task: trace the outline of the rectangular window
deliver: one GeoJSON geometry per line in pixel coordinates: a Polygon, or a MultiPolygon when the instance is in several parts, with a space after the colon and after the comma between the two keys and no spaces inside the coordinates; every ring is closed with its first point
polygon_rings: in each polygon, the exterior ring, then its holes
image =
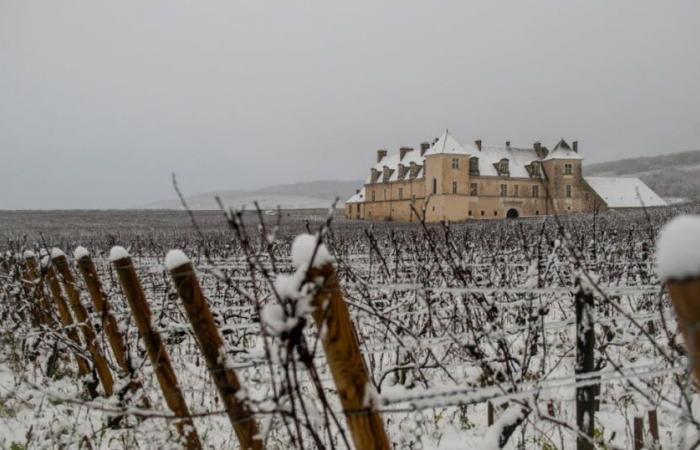
{"type": "Polygon", "coordinates": [[[468,212],[468,216],[471,217],[472,215],[472,210],[469,210],[468,212]]]}
{"type": "Polygon", "coordinates": [[[477,183],[471,183],[470,186],[470,195],[473,196],[477,196],[478,194],[478,187],[477,183]]]}
{"type": "Polygon", "coordinates": [[[505,184],[501,184],[500,187],[500,196],[503,197],[507,197],[507,185],[505,184]]]}
{"type": "Polygon", "coordinates": [[[519,195],[519,187],[520,186],[516,185],[514,187],[513,195],[514,197],[518,197],[519,195]]]}
{"type": "Polygon", "coordinates": [[[452,184],[452,192],[453,194],[457,194],[458,190],[458,185],[457,181],[453,181],[452,184]]]}
{"type": "Polygon", "coordinates": [[[538,185],[534,185],[533,187],[532,185],[532,197],[534,198],[538,198],[539,196],[539,187],[538,185]]]}
{"type": "Polygon", "coordinates": [[[371,197],[373,202],[376,201],[376,191],[372,191],[371,193],[371,197]]]}
{"type": "Polygon", "coordinates": [[[572,197],[572,189],[571,185],[566,185],[566,197],[572,197]]]}
{"type": "Polygon", "coordinates": [[[403,188],[399,188],[398,191],[398,195],[400,200],[404,199],[403,198],[403,188]]]}
{"type": "Polygon", "coordinates": [[[387,191],[388,190],[384,189],[384,200],[387,200],[388,196],[387,198],[387,191]]]}
{"type": "Polygon", "coordinates": [[[564,165],[564,174],[567,175],[571,175],[572,173],[572,164],[568,163],[564,165]]]}
{"type": "Polygon", "coordinates": [[[432,192],[433,194],[437,194],[437,182],[436,178],[433,178],[432,183],[432,192]]]}
{"type": "Polygon", "coordinates": [[[452,169],[459,169],[459,159],[455,158],[453,158],[452,161],[452,169]]]}

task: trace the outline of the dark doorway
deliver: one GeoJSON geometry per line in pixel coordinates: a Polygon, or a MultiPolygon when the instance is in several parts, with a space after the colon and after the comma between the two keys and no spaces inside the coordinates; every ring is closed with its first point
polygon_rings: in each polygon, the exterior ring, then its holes
{"type": "Polygon", "coordinates": [[[519,216],[519,214],[517,210],[515,209],[509,209],[507,212],[507,213],[506,217],[510,219],[518,218],[519,216]]]}

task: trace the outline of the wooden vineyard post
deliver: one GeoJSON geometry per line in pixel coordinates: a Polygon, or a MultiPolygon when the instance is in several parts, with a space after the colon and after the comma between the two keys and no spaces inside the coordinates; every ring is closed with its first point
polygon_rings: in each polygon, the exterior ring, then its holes
{"type": "Polygon", "coordinates": [[[122,336],[119,331],[115,317],[112,313],[107,299],[103,293],[101,285],[96,268],[87,250],[80,248],[75,253],[76,263],[83,279],[87,290],[89,294],[102,323],[102,327],[106,334],[108,339],[114,356],[117,363],[123,371],[133,378],[134,371],[128,357],[127,349],[122,336]]]}
{"type": "MultiPolygon", "coordinates": [[[[594,360],[595,338],[593,313],[594,303],[593,295],[585,290],[578,279],[576,286],[575,301],[576,327],[576,364],[575,371],[577,382],[580,376],[594,371],[594,360]]],[[[577,450],[593,450],[595,406],[595,400],[597,389],[595,385],[587,385],[576,387],[576,412],[578,433],[577,438],[577,450]]]]}
{"type": "Polygon", "coordinates": [[[142,287],[127,251],[121,247],[113,247],[110,254],[110,259],[116,271],[125,297],[126,297],[140,335],[143,341],[152,364],[166,402],[168,406],[178,418],[176,425],[178,431],[185,440],[186,448],[193,450],[198,450],[202,448],[201,443],[183,395],[181,391],[167,351],[158,332],[152,328],[151,313],[142,287]]]}
{"type": "Polygon", "coordinates": [[[635,416],[633,419],[633,428],[634,450],[642,450],[644,447],[644,436],[643,421],[643,417],[635,416]]]}
{"type": "MultiPolygon", "coordinates": [[[[46,269],[46,277],[48,286],[55,303],[62,323],[66,328],[66,333],[77,348],[83,348],[79,336],[75,327],[73,319],[65,299],[63,296],[59,282],[53,268],[49,265],[46,269]]],[[[92,373],[89,365],[82,355],[76,352],[75,354],[77,361],[80,375],[87,375],[92,373]]]]}
{"type": "Polygon", "coordinates": [[[649,430],[654,444],[654,448],[659,448],[660,444],[660,441],[658,425],[657,410],[653,409],[648,411],[649,430]]]}
{"type": "Polygon", "coordinates": [[[688,354],[691,370],[695,378],[696,385],[700,385],[700,278],[680,281],[672,280],[666,281],[666,286],[670,295],[678,320],[679,327],[683,335],[688,354]]]}
{"type": "Polygon", "coordinates": [[[246,403],[239,400],[237,394],[241,388],[239,380],[234,369],[226,367],[226,362],[224,342],[216,327],[215,322],[194,271],[193,265],[180,250],[171,250],[166,257],[165,264],[170,273],[179,296],[183,304],[210,372],[242,448],[246,450],[261,450],[263,446],[254,417],[246,403]]]}
{"type": "Polygon", "coordinates": [[[380,414],[374,410],[373,405],[365,405],[366,391],[372,388],[368,372],[362,357],[356,332],[342,294],[336,272],[332,262],[318,267],[312,267],[307,274],[306,281],[313,281],[320,277],[323,281],[313,300],[313,318],[321,334],[321,338],[328,363],[345,413],[346,419],[355,447],[360,450],[373,449],[390,449],[391,445],[380,414]]]}
{"type": "Polygon", "coordinates": [[[56,248],[51,251],[52,261],[62,280],[64,289],[83,335],[88,350],[92,356],[94,361],[96,371],[107,397],[113,396],[114,380],[107,361],[100,347],[94,327],[86,310],[80,300],[80,295],[76,287],[75,279],[68,265],[67,259],[64,253],[56,248]]]}
{"type": "Polygon", "coordinates": [[[495,420],[495,412],[493,404],[491,401],[487,402],[487,422],[488,426],[490,426],[494,424],[495,420]]]}
{"type": "Polygon", "coordinates": [[[38,320],[48,326],[52,326],[54,323],[51,306],[46,297],[43,289],[43,285],[41,277],[37,267],[36,259],[34,253],[27,251],[24,255],[24,269],[25,285],[28,293],[34,300],[37,304],[35,309],[37,313],[38,320]]]}

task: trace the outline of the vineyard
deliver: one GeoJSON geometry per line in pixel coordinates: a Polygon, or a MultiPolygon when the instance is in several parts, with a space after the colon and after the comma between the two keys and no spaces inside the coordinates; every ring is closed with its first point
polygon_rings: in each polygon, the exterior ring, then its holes
{"type": "Polygon", "coordinates": [[[4,213],[0,218],[0,428],[1,448],[266,448],[527,449],[620,448],[695,448],[700,442],[697,390],[690,374],[687,352],[670,299],[656,273],[656,241],[660,228],[675,215],[700,212],[698,206],[649,210],[438,225],[353,222],[323,211],[268,214],[261,212],[80,212],[4,213]]]}

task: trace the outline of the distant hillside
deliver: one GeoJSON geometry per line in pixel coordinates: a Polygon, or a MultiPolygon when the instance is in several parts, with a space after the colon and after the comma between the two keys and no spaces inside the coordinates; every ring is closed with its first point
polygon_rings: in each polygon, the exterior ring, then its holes
{"type": "MultiPolygon", "coordinates": [[[[233,190],[217,191],[186,196],[187,203],[193,210],[206,210],[219,209],[214,198],[218,195],[226,206],[253,208],[253,202],[257,201],[263,209],[272,209],[278,206],[284,209],[304,209],[329,208],[336,197],[340,198],[338,206],[342,207],[345,200],[355,193],[356,189],[362,186],[363,180],[355,181],[315,181],[271,186],[253,190],[233,190]]],[[[143,207],[149,209],[183,209],[180,201],[176,199],[154,202],[143,207]]]]}
{"type": "Polygon", "coordinates": [[[652,157],[645,157],[624,159],[603,163],[584,166],[584,175],[609,176],[622,176],[639,177],[653,190],[661,196],[668,199],[677,199],[682,198],[692,200],[700,200],[700,150],[695,150],[652,157]]]}

